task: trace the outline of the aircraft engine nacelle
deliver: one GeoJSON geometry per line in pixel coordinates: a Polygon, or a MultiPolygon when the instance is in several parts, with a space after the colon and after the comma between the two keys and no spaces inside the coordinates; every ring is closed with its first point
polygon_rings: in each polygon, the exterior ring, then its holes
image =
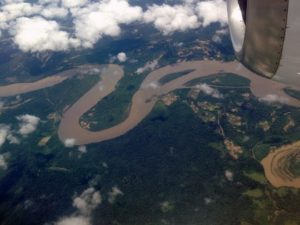
{"type": "Polygon", "coordinates": [[[238,60],[251,70],[260,75],[286,83],[300,86],[300,0],[227,0],[230,32],[233,46],[238,60]]]}

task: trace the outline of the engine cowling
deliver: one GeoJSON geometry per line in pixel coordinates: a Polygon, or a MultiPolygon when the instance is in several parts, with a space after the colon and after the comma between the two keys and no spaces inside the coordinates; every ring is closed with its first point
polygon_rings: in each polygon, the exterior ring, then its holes
{"type": "Polygon", "coordinates": [[[300,0],[227,0],[229,24],[232,42],[237,59],[251,70],[260,75],[286,83],[294,85],[300,86],[300,0]]]}

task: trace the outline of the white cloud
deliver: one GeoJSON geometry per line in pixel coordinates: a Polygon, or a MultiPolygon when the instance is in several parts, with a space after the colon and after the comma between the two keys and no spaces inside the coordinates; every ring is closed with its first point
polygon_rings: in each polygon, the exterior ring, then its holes
{"type": "Polygon", "coordinates": [[[223,36],[227,35],[228,33],[228,29],[222,28],[224,29],[217,30],[214,35],[213,34],[212,40],[217,43],[221,43],[222,41],[223,36]]]}
{"type": "MultiPolygon", "coordinates": [[[[88,70],[87,71],[89,74],[97,74],[101,73],[101,69],[97,68],[92,68],[88,70]]],[[[86,71],[86,69],[84,70],[86,71]]]]}
{"type": "Polygon", "coordinates": [[[9,126],[2,124],[0,124],[0,147],[5,143],[6,139],[9,134],[10,130],[9,126]]]}
{"type": "Polygon", "coordinates": [[[121,63],[126,62],[127,58],[127,57],[126,53],[122,52],[121,52],[117,54],[117,58],[121,63]]]}
{"type": "Polygon", "coordinates": [[[102,202],[102,198],[100,192],[95,190],[93,187],[91,187],[83,191],[81,195],[73,199],[73,206],[78,209],[81,215],[89,216],[94,209],[102,202]]]}
{"type": "Polygon", "coordinates": [[[25,51],[29,51],[33,52],[50,50],[54,51],[61,50],[67,50],[71,46],[79,46],[79,41],[75,39],[71,39],[66,31],[61,31],[59,26],[56,21],[52,21],[46,20],[40,17],[27,18],[23,17],[17,20],[14,29],[15,34],[14,38],[14,42],[18,45],[21,50],[25,51]]]}
{"type": "Polygon", "coordinates": [[[170,34],[176,31],[184,31],[197,28],[201,26],[205,27],[213,23],[218,22],[223,26],[227,24],[227,8],[225,0],[210,0],[202,1],[198,3],[194,0],[185,0],[183,5],[166,5],[168,4],[159,5],[153,4],[155,5],[150,6],[144,14],[144,21],[147,23],[153,23],[156,28],[161,31],[166,35],[170,34]]]}
{"type": "Polygon", "coordinates": [[[76,143],[76,139],[72,138],[67,138],[64,142],[65,147],[70,148],[74,147],[75,143],[76,143]]]}
{"type": "Polygon", "coordinates": [[[0,155],[0,169],[6,170],[7,168],[7,163],[5,158],[4,155],[0,155]]]}
{"type": "Polygon", "coordinates": [[[20,144],[20,140],[12,134],[10,133],[8,134],[6,139],[8,140],[10,144],[20,144]]]}
{"type": "Polygon", "coordinates": [[[46,5],[51,4],[56,5],[62,1],[60,0],[38,0],[38,3],[44,5],[46,5]]]}
{"type": "Polygon", "coordinates": [[[56,5],[53,5],[49,6],[45,8],[41,11],[41,15],[47,18],[65,18],[68,14],[68,10],[64,8],[55,6],[56,5]]]}
{"type": "Polygon", "coordinates": [[[39,13],[41,9],[41,6],[23,2],[11,2],[1,7],[0,14],[0,28],[9,28],[9,22],[19,17],[26,16],[30,16],[39,13]]]}
{"type": "Polygon", "coordinates": [[[165,4],[159,5],[155,4],[147,6],[144,12],[140,6],[131,5],[128,0],[103,0],[99,1],[87,0],[40,0],[35,3],[30,3],[19,0],[4,0],[0,6],[0,31],[6,30],[16,45],[23,51],[35,52],[44,51],[65,51],[74,48],[90,48],[104,36],[109,36],[114,37],[121,34],[121,26],[124,24],[130,24],[136,22],[152,24],[165,35],[171,34],[177,31],[184,31],[197,28],[201,26],[207,26],[212,23],[219,22],[223,25],[227,25],[227,17],[226,4],[224,0],[207,0],[199,2],[195,0],[184,0],[182,4],[172,5],[165,4]],[[71,23],[70,27],[61,26],[62,22],[61,18],[71,23]]]}
{"type": "Polygon", "coordinates": [[[143,88],[147,88],[156,89],[159,87],[158,83],[154,81],[153,81],[149,83],[144,85],[143,88]]]}
{"type": "Polygon", "coordinates": [[[67,8],[71,8],[78,7],[85,5],[88,1],[89,0],[62,0],[62,5],[67,8]]]}
{"type": "Polygon", "coordinates": [[[204,83],[205,84],[199,84],[195,86],[196,89],[200,91],[201,91],[207,95],[209,95],[215,98],[223,98],[223,95],[219,93],[219,91],[215,89],[204,83]]]}
{"type": "Polygon", "coordinates": [[[98,90],[101,92],[105,90],[105,85],[101,82],[99,82],[98,85],[98,90]]]}
{"type": "Polygon", "coordinates": [[[75,19],[74,23],[75,27],[75,33],[76,37],[80,39],[84,47],[91,47],[100,39],[104,36],[118,36],[121,32],[120,24],[128,24],[141,19],[142,15],[142,11],[141,7],[136,6],[132,6],[125,0],[104,0],[100,2],[88,5],[87,7],[75,10],[72,11],[72,14],[75,19]]]}
{"type": "Polygon", "coordinates": [[[25,136],[35,131],[36,130],[40,120],[41,119],[37,117],[32,115],[26,114],[25,115],[17,116],[17,120],[21,121],[20,122],[19,127],[20,127],[18,133],[24,136],[25,136]]]}
{"type": "Polygon", "coordinates": [[[78,196],[73,198],[73,206],[77,209],[76,212],[69,216],[64,217],[60,219],[52,225],[91,225],[91,214],[94,209],[99,205],[102,203],[102,198],[100,192],[95,190],[95,188],[91,187],[90,187],[85,190],[78,196]]]}
{"type": "Polygon", "coordinates": [[[90,220],[88,217],[82,216],[71,216],[69,217],[65,217],[61,219],[53,225],[91,225],[90,220]]]}
{"type": "Polygon", "coordinates": [[[225,171],[225,176],[228,181],[233,181],[233,179],[234,175],[232,171],[228,170],[225,171]]]}
{"type": "Polygon", "coordinates": [[[145,72],[148,72],[150,69],[150,71],[155,69],[158,65],[159,59],[155,59],[155,60],[148,62],[142,67],[138,68],[136,71],[137,74],[141,74],[145,72]]]}
{"type": "Polygon", "coordinates": [[[5,3],[15,3],[22,2],[25,0],[4,0],[0,1],[1,4],[2,2],[5,3]]]}
{"type": "Polygon", "coordinates": [[[113,204],[118,196],[123,195],[125,194],[116,186],[114,186],[110,192],[108,194],[108,202],[112,204],[113,204]]]}
{"type": "Polygon", "coordinates": [[[196,9],[198,15],[201,19],[202,20],[202,24],[204,27],[210,25],[211,23],[218,22],[222,24],[220,25],[226,25],[228,21],[227,14],[227,9],[226,2],[223,0],[205,0],[207,1],[202,1],[197,4],[196,9]]]}
{"type": "Polygon", "coordinates": [[[277,103],[282,104],[287,104],[289,101],[289,99],[284,97],[279,96],[275,94],[269,94],[259,99],[261,101],[269,104],[273,104],[277,103]]]}
{"type": "Polygon", "coordinates": [[[221,43],[222,41],[221,36],[215,34],[212,39],[213,42],[217,43],[221,43]]]}
{"type": "Polygon", "coordinates": [[[87,153],[87,147],[85,146],[80,146],[79,145],[78,150],[81,154],[83,154],[87,153]]]}
{"type": "Polygon", "coordinates": [[[6,141],[7,139],[9,142],[9,144],[20,144],[20,140],[12,134],[12,132],[10,128],[10,126],[4,124],[0,124],[0,148],[6,141]]]}
{"type": "Polygon", "coordinates": [[[213,201],[214,200],[208,197],[205,197],[204,200],[205,204],[208,205],[212,203],[213,201]]]}
{"type": "Polygon", "coordinates": [[[148,23],[153,23],[155,27],[166,35],[167,35],[176,31],[185,31],[189,29],[194,29],[200,26],[200,23],[192,8],[188,6],[182,5],[176,5],[172,6],[164,4],[162,5],[151,5],[148,9],[144,14],[144,21],[148,23]]]}

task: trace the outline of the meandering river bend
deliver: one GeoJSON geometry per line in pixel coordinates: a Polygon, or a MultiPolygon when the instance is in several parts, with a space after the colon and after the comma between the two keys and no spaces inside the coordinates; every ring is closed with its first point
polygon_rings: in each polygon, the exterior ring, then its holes
{"type": "Polygon", "coordinates": [[[63,141],[70,138],[75,139],[76,145],[88,144],[112,139],[122,135],[132,129],[144,119],[151,111],[159,96],[166,94],[176,89],[185,88],[184,84],[196,78],[204,77],[212,74],[223,73],[233,73],[251,80],[250,88],[253,94],[258,98],[263,97],[269,94],[274,94],[287,100],[287,104],[294,106],[300,106],[300,101],[286,94],[283,89],[288,86],[284,84],[258,76],[247,69],[237,62],[205,61],[192,61],[188,62],[183,62],[163,67],[153,71],[148,75],[142,83],[139,89],[134,95],[131,102],[131,108],[128,117],[122,122],[110,128],[95,132],[84,129],[80,126],[79,121],[81,116],[105,97],[115,90],[117,84],[124,74],[122,67],[113,64],[105,65],[85,65],[59,73],[32,83],[18,83],[0,87],[0,97],[4,97],[17,95],[38,90],[55,85],[77,74],[88,74],[88,71],[99,71],[102,80],[96,84],[70,107],[66,109],[61,120],[58,131],[59,138],[63,141]],[[192,70],[189,74],[182,76],[164,84],[160,84],[159,80],[169,74],[175,73],[188,70],[192,70]]]}
{"type": "Polygon", "coordinates": [[[185,83],[196,78],[204,77],[210,74],[214,74],[222,72],[233,73],[240,75],[251,80],[250,88],[253,94],[258,97],[263,97],[269,94],[275,94],[288,100],[288,105],[300,106],[300,101],[287,95],[283,90],[286,85],[255,75],[237,62],[231,62],[225,63],[218,61],[194,61],[190,62],[184,62],[164,67],[151,72],[142,83],[139,89],[132,98],[130,111],[128,117],[122,122],[110,128],[95,132],[87,130],[81,127],[79,123],[80,117],[88,110],[100,101],[106,96],[113,91],[117,83],[123,77],[123,71],[121,67],[114,65],[108,65],[102,75],[102,80],[70,107],[65,111],[58,130],[59,137],[63,141],[69,138],[75,139],[76,145],[81,145],[103,141],[119,137],[135,127],[150,113],[159,97],[172,91],[178,89],[183,88],[185,83]],[[160,79],[169,74],[186,70],[193,70],[191,73],[173,80],[163,85],[159,84],[160,79]]]}
{"type": "MultiPolygon", "coordinates": [[[[124,75],[124,72],[121,66],[111,64],[107,65],[85,65],[59,73],[32,83],[22,83],[9,85],[0,87],[0,97],[12,96],[34,91],[55,85],[77,74],[87,73],[88,70],[96,71],[100,72],[101,80],[80,98],[70,107],[65,110],[59,126],[58,133],[59,138],[63,142],[68,139],[74,139],[76,145],[82,145],[99,142],[112,139],[120,136],[126,133],[135,127],[150,113],[159,97],[172,91],[177,89],[184,88],[184,84],[196,78],[204,77],[212,74],[223,73],[233,73],[251,80],[250,88],[253,94],[258,98],[263,97],[269,94],[274,94],[287,100],[287,104],[293,106],[300,107],[300,101],[286,94],[283,89],[287,87],[286,85],[281,83],[258,76],[247,69],[239,63],[235,61],[231,62],[211,61],[191,61],[189,62],[183,62],[163,67],[155,70],[148,75],[132,98],[130,111],[127,118],[122,122],[110,128],[95,132],[84,129],[80,126],[79,121],[81,116],[105,97],[115,90],[117,84],[124,75]],[[180,77],[163,84],[159,82],[160,79],[169,74],[180,72],[190,70],[192,71],[188,74],[180,77]]],[[[274,167],[274,163],[264,163],[265,173],[268,179],[274,179],[274,173],[270,173],[274,167]]],[[[293,186],[290,182],[288,186],[293,186]]],[[[274,153],[270,153],[270,157],[274,153]]]]}

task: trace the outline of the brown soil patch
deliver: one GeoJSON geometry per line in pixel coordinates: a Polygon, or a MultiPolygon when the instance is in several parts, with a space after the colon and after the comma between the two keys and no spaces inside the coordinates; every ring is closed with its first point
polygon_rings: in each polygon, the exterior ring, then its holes
{"type": "Polygon", "coordinates": [[[292,144],[283,146],[277,149],[271,151],[261,162],[264,168],[266,178],[268,179],[271,184],[275,187],[289,187],[300,188],[300,177],[296,176],[290,168],[290,163],[291,159],[300,158],[300,141],[299,141],[292,144]]]}
{"type": "Polygon", "coordinates": [[[229,153],[234,159],[238,159],[239,155],[243,153],[242,148],[239,146],[234,144],[231,140],[226,139],[225,138],[224,143],[229,153]]]}

